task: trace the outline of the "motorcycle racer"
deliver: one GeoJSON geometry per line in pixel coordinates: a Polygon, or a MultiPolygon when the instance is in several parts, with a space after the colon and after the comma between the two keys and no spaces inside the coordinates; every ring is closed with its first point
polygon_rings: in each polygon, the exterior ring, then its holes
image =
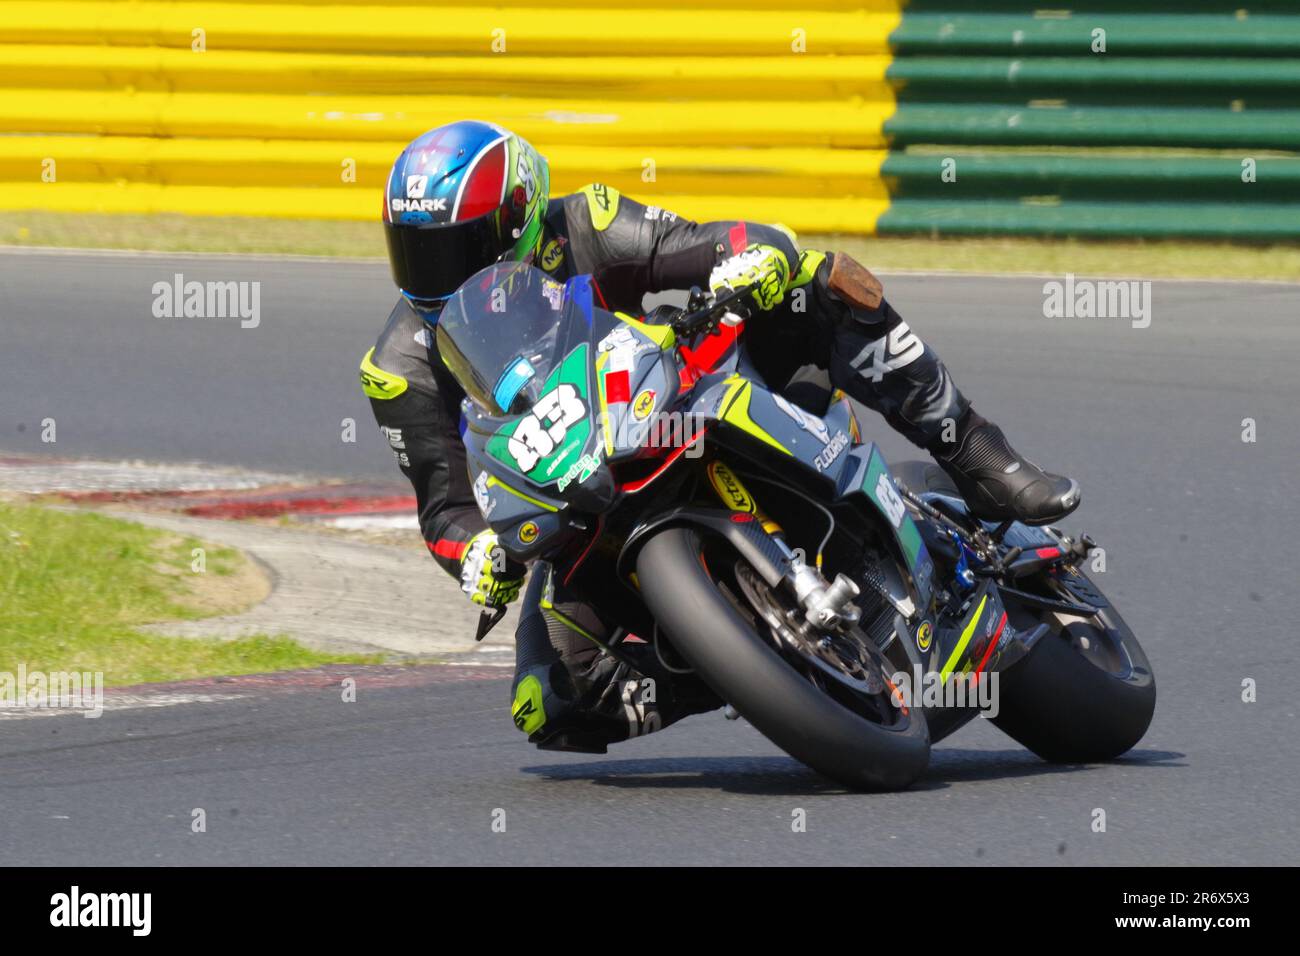
{"type": "MultiPolygon", "coordinates": [[[[880,281],[847,254],[797,249],[794,235],[782,227],[739,221],[696,223],[597,183],[551,200],[547,162],[528,142],[492,124],[463,120],[432,130],[413,141],[396,160],[387,183],[383,219],[393,277],[401,293],[376,344],[361,361],[361,384],[402,471],[415,488],[421,532],[432,555],[476,605],[499,607],[518,596],[526,569],[506,555],[479,512],[459,434],[461,390],[438,356],[433,333],[442,304],[476,271],[501,259],[528,262],[559,280],[590,273],[610,308],[639,314],[644,294],[704,285],[716,291],[753,286],[761,317],[747,332],[750,354],[764,380],[779,390],[805,365],[827,371],[831,384],[883,415],[896,430],[934,456],[982,519],[1040,524],[1056,521],[1079,505],[1078,484],[1044,471],[1012,449],[998,427],[975,412],[931,347],[916,336],[884,297],[880,281]]],[[[542,575],[534,573],[518,626],[514,713],[516,724],[542,747],[604,751],[605,743],[658,729],[717,700],[650,699],[635,676],[581,635],[582,609],[557,600],[549,617],[540,612],[542,575]]]]}

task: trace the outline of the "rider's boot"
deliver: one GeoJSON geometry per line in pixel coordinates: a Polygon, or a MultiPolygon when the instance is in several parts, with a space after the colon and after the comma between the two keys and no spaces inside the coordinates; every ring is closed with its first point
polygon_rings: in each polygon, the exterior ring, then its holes
{"type": "MultiPolygon", "coordinates": [[[[688,715],[720,706],[708,693],[696,700],[680,696],[671,688],[661,688],[623,662],[601,651],[599,647],[555,618],[544,615],[538,601],[542,587],[529,584],[516,635],[517,665],[513,686],[512,717],[517,728],[528,734],[529,741],[541,749],[605,754],[608,744],[655,732],[688,715]]],[[[599,622],[583,607],[568,602],[555,608],[570,621],[589,631],[599,628],[599,622]]],[[[543,576],[535,569],[536,581],[543,576]]]]}
{"type": "Polygon", "coordinates": [[[1048,524],[1070,514],[1080,503],[1079,485],[1070,479],[1047,473],[1012,449],[999,427],[975,414],[935,351],[912,331],[884,297],[880,282],[850,257],[838,252],[818,269],[815,286],[827,310],[838,318],[830,368],[832,381],[855,398],[882,413],[896,430],[930,453],[955,482],[975,517],[991,521],[1019,520],[1032,525],[1048,524]]]}
{"type": "Polygon", "coordinates": [[[957,423],[955,440],[946,442],[941,439],[929,444],[928,448],[937,462],[952,479],[970,507],[973,516],[988,521],[1018,520],[1030,525],[1048,524],[1061,519],[1076,509],[1082,499],[1077,481],[1044,471],[1012,448],[999,427],[968,408],[957,423]]]}

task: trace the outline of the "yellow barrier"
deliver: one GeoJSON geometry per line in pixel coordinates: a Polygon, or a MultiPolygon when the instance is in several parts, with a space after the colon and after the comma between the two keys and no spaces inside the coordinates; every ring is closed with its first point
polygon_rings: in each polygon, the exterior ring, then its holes
{"type": "Polygon", "coordinates": [[[799,30],[813,54],[888,53],[887,37],[900,19],[895,11],[750,10],[721,3],[715,8],[663,9],[607,8],[597,11],[540,5],[505,10],[488,6],[451,6],[426,9],[413,17],[411,7],[352,4],[315,6],[306,11],[298,5],[247,3],[65,2],[11,2],[0,4],[0,43],[42,43],[54,36],[69,44],[147,45],[191,49],[200,30],[206,49],[295,50],[377,53],[389,52],[478,54],[617,55],[790,55],[799,30]]]}
{"type": "Polygon", "coordinates": [[[873,147],[885,145],[880,127],[894,106],[872,101],[853,104],[788,101],[731,101],[724,104],[589,100],[558,103],[550,99],[449,96],[369,97],[343,95],[329,96],[133,93],[21,89],[7,91],[0,108],[0,128],[24,132],[109,133],[127,135],[407,141],[432,127],[458,119],[473,118],[500,123],[528,139],[550,143],[641,145],[652,155],[654,144],[778,146],[783,145],[873,147]]]}
{"type": "Polygon", "coordinates": [[[518,0],[430,9],[418,0],[391,0],[380,7],[316,0],[281,3],[31,2],[0,0],[0,208],[370,219],[380,215],[379,189],[404,142],[438,124],[466,117],[495,121],[530,139],[550,158],[556,194],[599,180],[689,217],[766,219],[804,230],[869,231],[889,201],[879,174],[886,142],[881,129],[896,107],[885,73],[891,61],[886,40],[901,18],[897,0],[756,0],[740,10],[721,1],[703,10],[688,0],[655,0],[612,8],[599,0],[562,0],[559,8],[518,0]]]}
{"type": "MultiPolygon", "coordinates": [[[[64,183],[55,188],[45,184],[5,184],[5,208],[17,210],[42,210],[59,212],[152,213],[184,212],[194,215],[233,216],[262,216],[311,219],[379,220],[381,195],[375,191],[335,189],[288,189],[276,187],[233,187],[163,186],[147,183],[64,183]]],[[[683,215],[701,221],[742,217],[758,221],[784,223],[796,231],[862,233],[874,232],[876,220],[888,208],[888,200],[855,198],[790,200],[745,194],[728,196],[656,196],[654,201],[683,215]]]]}
{"type": "MultiPolygon", "coordinates": [[[[37,181],[47,162],[53,162],[55,185],[70,182],[145,182],[163,185],[210,185],[214,183],[267,186],[377,189],[383,187],[394,159],[404,142],[344,143],[332,141],[273,141],[230,139],[162,139],[118,136],[106,137],[27,136],[0,138],[0,181],[37,181]]],[[[539,143],[552,166],[554,191],[567,194],[592,181],[601,181],[637,196],[663,193],[702,195],[732,193],[737,182],[768,195],[831,197],[855,194],[884,199],[887,195],[878,173],[887,153],[883,150],[751,149],[703,149],[660,146],[649,152],[635,148],[552,145],[539,143]]]]}
{"type": "Polygon", "coordinates": [[[786,100],[806,98],[892,100],[893,94],[884,77],[891,58],[883,55],[762,58],[641,57],[633,61],[613,56],[558,57],[534,56],[477,57],[381,55],[212,50],[200,55],[188,50],[102,46],[75,48],[75,57],[67,46],[0,44],[0,85],[22,87],[39,76],[44,88],[190,92],[406,94],[429,91],[490,96],[526,94],[534,98],[588,96],[593,88],[621,101],[688,97],[713,102],[773,95],[786,100]]]}

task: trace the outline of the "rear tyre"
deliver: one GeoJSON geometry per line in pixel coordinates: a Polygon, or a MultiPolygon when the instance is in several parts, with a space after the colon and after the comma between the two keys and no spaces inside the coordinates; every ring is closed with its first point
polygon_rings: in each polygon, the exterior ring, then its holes
{"type": "Polygon", "coordinates": [[[705,566],[701,538],[687,527],[666,528],[645,543],[637,559],[637,572],[645,602],[674,645],[705,682],[778,747],[822,774],[856,789],[893,790],[907,787],[925,770],[929,759],[929,733],[924,719],[918,710],[901,710],[886,700],[888,725],[871,721],[833,698],[777,651],[738,610],[705,566]]]}
{"type": "MultiPolygon", "coordinates": [[[[1008,603],[1018,628],[1046,622],[1051,630],[1035,644],[1028,656],[1000,674],[999,714],[992,723],[1046,761],[1066,763],[1099,762],[1116,758],[1134,747],[1148,730],[1155,708],[1156,688],[1151,665],[1135,635],[1115,609],[1108,606],[1093,618],[1076,617],[1008,603]]],[[[920,460],[901,463],[894,473],[913,493],[930,492],[961,498],[954,484],[938,466],[920,460]]],[[[1071,569],[1057,577],[1042,574],[1033,584],[1046,595],[1087,602],[1087,592],[1102,594],[1081,570],[1071,569]]]]}

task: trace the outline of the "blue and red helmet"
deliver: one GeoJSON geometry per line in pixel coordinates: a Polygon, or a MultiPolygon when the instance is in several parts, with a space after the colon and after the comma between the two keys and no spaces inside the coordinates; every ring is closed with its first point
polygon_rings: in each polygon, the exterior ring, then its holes
{"type": "Polygon", "coordinates": [[[460,121],[436,128],[415,139],[395,160],[385,194],[384,224],[393,278],[402,292],[418,309],[434,310],[476,271],[501,260],[528,261],[539,249],[549,190],[549,170],[546,161],[527,141],[493,124],[475,121],[460,121]]]}

